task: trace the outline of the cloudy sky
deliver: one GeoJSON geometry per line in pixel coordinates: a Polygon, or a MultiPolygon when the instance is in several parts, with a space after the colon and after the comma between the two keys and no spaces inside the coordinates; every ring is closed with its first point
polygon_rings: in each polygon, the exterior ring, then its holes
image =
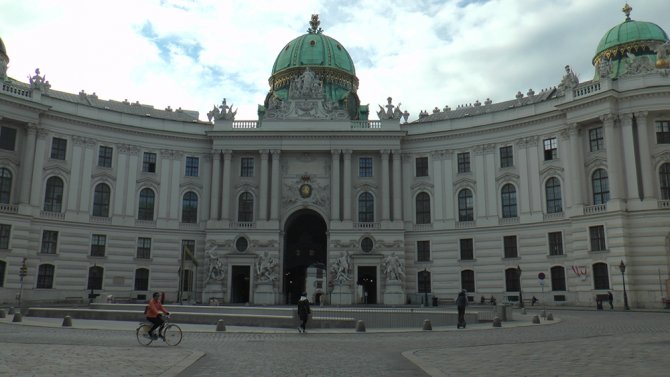
{"type": "MultiPolygon", "coordinates": [[[[286,43],[306,32],[311,14],[319,13],[324,33],[336,39],[347,49],[354,61],[360,82],[359,95],[361,102],[375,109],[390,96],[416,118],[419,111],[491,99],[495,102],[513,99],[517,91],[539,90],[559,84],[566,63],[570,65],[583,81],[591,79],[594,72],[591,62],[597,44],[606,31],[624,20],[621,0],[332,0],[114,0],[0,0],[0,33],[10,56],[8,75],[23,82],[38,67],[54,89],[74,93],[84,90],[105,99],[137,101],[160,108],[171,107],[200,111],[200,119],[206,120],[206,112],[225,97],[238,111],[237,120],[257,119],[256,110],[268,91],[268,79],[276,56],[286,43]]],[[[631,0],[633,20],[653,22],[670,32],[670,3],[666,0],[631,0]]]]}

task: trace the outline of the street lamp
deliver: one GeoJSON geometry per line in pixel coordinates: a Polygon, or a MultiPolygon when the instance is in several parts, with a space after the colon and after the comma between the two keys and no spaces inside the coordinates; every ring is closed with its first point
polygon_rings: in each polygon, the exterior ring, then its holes
{"type": "Polygon", "coordinates": [[[619,266],[620,272],[621,270],[623,285],[624,305],[624,309],[626,310],[630,310],[630,308],[628,302],[627,294],[626,290],[625,277],[624,273],[625,273],[626,266],[623,261],[622,259],[619,266]]]}
{"type": "Polygon", "coordinates": [[[23,286],[23,282],[24,278],[27,274],[27,265],[26,261],[27,259],[25,256],[22,261],[22,264],[19,270],[20,283],[19,286],[19,292],[17,296],[17,307],[21,308],[21,302],[23,286]]]}
{"type": "Polygon", "coordinates": [[[518,264],[517,269],[517,271],[519,283],[519,306],[520,308],[524,308],[521,285],[521,274],[522,270],[520,266],[518,264]]]}

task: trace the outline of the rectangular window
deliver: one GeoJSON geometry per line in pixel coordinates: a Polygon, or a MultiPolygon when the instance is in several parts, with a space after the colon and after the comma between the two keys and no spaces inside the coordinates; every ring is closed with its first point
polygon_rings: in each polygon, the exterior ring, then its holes
{"type": "Polygon", "coordinates": [[[91,256],[96,257],[105,257],[106,241],[106,235],[94,234],[92,235],[91,248],[91,256]]]}
{"type": "Polygon", "coordinates": [[[670,144],[670,121],[656,121],[656,130],[657,144],[670,144]]]}
{"type": "Polygon", "coordinates": [[[416,169],[416,177],[425,177],[429,175],[428,172],[428,158],[426,157],[418,157],[415,159],[416,169]]]}
{"type": "Polygon", "coordinates": [[[254,175],[254,159],[250,157],[245,157],[241,158],[241,176],[244,177],[253,177],[254,175]]]}
{"type": "Polygon", "coordinates": [[[151,257],[151,238],[139,237],[137,243],[137,251],[136,258],[139,259],[150,259],[151,257]]]}
{"type": "Polygon", "coordinates": [[[137,291],[146,291],[148,290],[149,282],[149,270],[142,268],[135,270],[135,280],[134,289],[137,291]]]}
{"type": "Polygon", "coordinates": [[[58,237],[58,232],[56,231],[44,230],[42,238],[41,248],[40,252],[46,254],[56,254],[57,245],[58,237]]]}
{"type": "Polygon", "coordinates": [[[144,152],[143,157],[143,166],[142,170],[143,172],[152,173],[156,173],[156,153],[146,152],[144,152]]]}
{"type": "Polygon", "coordinates": [[[64,160],[66,159],[67,139],[58,138],[54,137],[52,141],[51,154],[51,159],[64,160]]]}
{"type": "Polygon", "coordinates": [[[186,167],[185,174],[186,176],[197,177],[199,174],[199,158],[197,157],[186,157],[186,167]]]}
{"type": "Polygon", "coordinates": [[[360,157],[359,160],[359,177],[372,177],[373,175],[373,162],[371,157],[360,157]]]}
{"type": "Polygon", "coordinates": [[[604,226],[595,226],[589,227],[590,243],[591,247],[591,251],[605,251],[606,249],[605,237],[604,226]]]}
{"type": "Polygon", "coordinates": [[[602,127],[596,127],[598,128],[593,128],[589,130],[589,137],[590,151],[593,152],[601,150],[604,148],[604,144],[603,129],[602,127]]]}
{"type": "Polygon", "coordinates": [[[511,146],[500,147],[500,167],[502,168],[511,167],[514,165],[513,158],[513,147],[511,146]]]}
{"type": "Polygon", "coordinates": [[[182,240],[182,252],[183,260],[186,261],[192,261],[196,258],[194,258],[195,248],[195,240],[182,240]]]}
{"type": "Polygon", "coordinates": [[[417,241],[417,261],[420,262],[426,262],[430,261],[430,242],[428,241],[417,241]]]}
{"type": "Polygon", "coordinates": [[[554,136],[554,138],[551,138],[543,140],[544,154],[544,160],[547,161],[554,160],[558,158],[557,153],[558,149],[557,144],[557,140],[554,136]]]}
{"type": "Polygon", "coordinates": [[[474,258],[473,247],[473,239],[461,239],[459,240],[460,246],[460,259],[463,260],[473,260],[474,258]]]}
{"type": "Polygon", "coordinates": [[[551,287],[552,291],[566,291],[565,271],[563,267],[557,266],[551,268],[551,287]]]}
{"type": "Polygon", "coordinates": [[[100,146],[99,148],[98,165],[99,167],[110,168],[112,167],[113,147],[104,146],[100,146]]]}
{"type": "Polygon", "coordinates": [[[562,232],[548,232],[549,250],[549,255],[563,255],[562,232]]]}
{"type": "Polygon", "coordinates": [[[470,166],[470,154],[469,152],[466,152],[462,153],[458,153],[457,155],[458,169],[458,173],[466,173],[471,171],[470,166]]]}
{"type": "Polygon", "coordinates": [[[517,237],[515,236],[504,236],[503,240],[504,246],[504,257],[507,258],[517,258],[518,256],[517,241],[517,237]]]}
{"type": "Polygon", "coordinates": [[[4,127],[0,127],[0,149],[9,150],[13,151],[15,148],[17,130],[13,128],[2,126],[4,127]]]}
{"type": "Polygon", "coordinates": [[[36,288],[41,289],[49,289],[53,288],[54,272],[54,265],[44,264],[39,266],[37,280],[36,284],[36,288]]]}
{"type": "Polygon", "coordinates": [[[0,224],[0,249],[9,249],[9,244],[11,229],[11,225],[4,224],[0,224]]]}

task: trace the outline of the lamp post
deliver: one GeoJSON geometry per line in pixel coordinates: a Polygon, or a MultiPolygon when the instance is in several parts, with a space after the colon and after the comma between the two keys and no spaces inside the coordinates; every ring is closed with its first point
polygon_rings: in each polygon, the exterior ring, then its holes
{"type": "Polygon", "coordinates": [[[423,279],[424,300],[424,306],[427,307],[428,307],[428,285],[427,270],[428,269],[424,268],[423,279]]]}
{"type": "Polygon", "coordinates": [[[522,270],[520,266],[518,264],[517,269],[517,271],[519,283],[519,306],[520,308],[524,308],[521,285],[521,274],[522,270]]]}
{"type": "Polygon", "coordinates": [[[19,286],[19,292],[17,296],[17,308],[21,308],[22,291],[23,287],[23,282],[24,278],[27,274],[27,265],[26,260],[28,259],[24,257],[22,261],[22,264],[19,270],[20,283],[19,286]]]}
{"type": "Polygon", "coordinates": [[[625,273],[626,266],[623,261],[622,259],[619,266],[620,272],[621,270],[623,285],[624,305],[624,309],[626,310],[630,310],[630,308],[628,302],[627,294],[626,290],[625,277],[624,273],[625,273]]]}

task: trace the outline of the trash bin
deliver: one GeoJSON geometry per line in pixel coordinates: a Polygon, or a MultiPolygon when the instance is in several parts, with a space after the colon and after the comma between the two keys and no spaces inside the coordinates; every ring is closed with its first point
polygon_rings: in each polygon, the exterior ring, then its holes
{"type": "Polygon", "coordinates": [[[508,321],[512,320],[512,306],[509,304],[504,303],[496,306],[496,312],[497,316],[502,320],[500,321],[508,321]]]}
{"type": "Polygon", "coordinates": [[[432,306],[437,307],[438,305],[438,297],[433,296],[432,299],[432,306]]]}

